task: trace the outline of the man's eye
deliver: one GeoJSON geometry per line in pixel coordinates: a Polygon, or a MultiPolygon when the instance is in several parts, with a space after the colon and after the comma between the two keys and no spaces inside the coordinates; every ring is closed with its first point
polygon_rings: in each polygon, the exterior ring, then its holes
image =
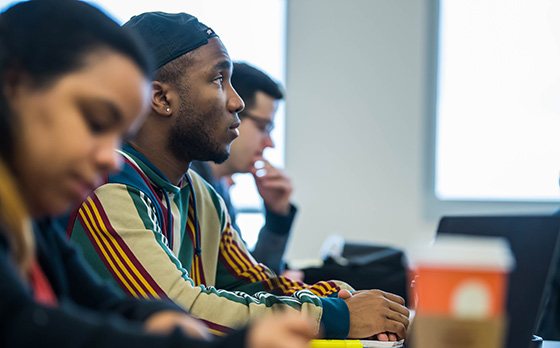
{"type": "Polygon", "coordinates": [[[214,78],[214,82],[221,86],[223,83],[223,76],[220,76],[215,79],[214,78]]]}

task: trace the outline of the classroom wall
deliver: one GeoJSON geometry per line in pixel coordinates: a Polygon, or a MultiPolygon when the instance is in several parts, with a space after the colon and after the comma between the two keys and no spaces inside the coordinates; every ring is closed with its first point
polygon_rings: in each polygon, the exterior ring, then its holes
{"type": "Polygon", "coordinates": [[[440,202],[433,195],[434,84],[437,5],[436,0],[288,0],[286,131],[286,168],[295,184],[294,200],[299,209],[287,255],[288,260],[315,257],[324,239],[332,234],[339,234],[350,240],[392,245],[406,249],[416,244],[428,243],[433,237],[440,215],[451,214],[552,213],[559,204],[543,203],[516,203],[440,202]]]}

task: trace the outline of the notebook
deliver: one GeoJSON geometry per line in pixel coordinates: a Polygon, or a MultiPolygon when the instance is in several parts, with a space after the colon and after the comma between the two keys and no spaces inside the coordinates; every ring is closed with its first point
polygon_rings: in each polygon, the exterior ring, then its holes
{"type": "Polygon", "coordinates": [[[508,290],[507,309],[509,316],[509,326],[506,348],[527,348],[536,329],[539,314],[543,307],[547,291],[556,270],[560,225],[560,217],[556,216],[450,216],[441,218],[436,234],[457,234],[487,236],[500,236],[508,239],[517,264],[510,277],[508,290]]]}
{"type": "Polygon", "coordinates": [[[315,339],[311,341],[310,348],[402,348],[404,345],[404,340],[393,342],[384,342],[372,340],[339,340],[319,339],[315,339]]]}

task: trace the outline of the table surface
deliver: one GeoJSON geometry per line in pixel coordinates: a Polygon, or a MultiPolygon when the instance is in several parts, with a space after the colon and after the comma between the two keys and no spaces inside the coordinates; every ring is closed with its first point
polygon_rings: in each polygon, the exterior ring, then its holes
{"type": "Polygon", "coordinates": [[[556,341],[545,341],[544,340],[542,348],[560,348],[560,342],[556,341]]]}

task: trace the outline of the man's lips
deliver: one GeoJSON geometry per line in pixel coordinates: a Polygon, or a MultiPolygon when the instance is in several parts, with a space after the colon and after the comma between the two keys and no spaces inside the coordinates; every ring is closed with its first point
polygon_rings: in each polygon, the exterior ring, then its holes
{"type": "Polygon", "coordinates": [[[232,134],[233,132],[234,139],[238,137],[239,136],[239,132],[238,128],[240,124],[240,121],[237,121],[237,122],[228,128],[228,129],[232,134]]]}
{"type": "Polygon", "coordinates": [[[239,119],[237,122],[229,127],[229,129],[235,129],[239,127],[240,123],[239,119]]]}

